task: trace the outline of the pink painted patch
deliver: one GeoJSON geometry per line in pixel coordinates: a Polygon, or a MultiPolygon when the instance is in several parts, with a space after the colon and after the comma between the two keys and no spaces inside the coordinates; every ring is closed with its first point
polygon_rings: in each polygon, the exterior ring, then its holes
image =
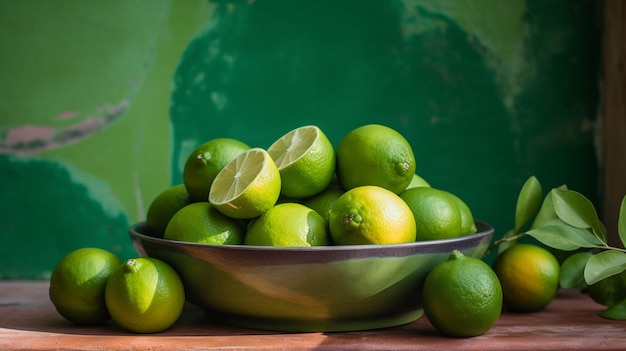
{"type": "MultiPolygon", "coordinates": [[[[44,126],[28,125],[21,126],[5,130],[0,129],[0,154],[32,154],[48,150],[78,142],[105,128],[123,115],[129,105],[129,100],[123,100],[118,105],[106,104],[97,108],[95,114],[83,118],[72,125],[58,128],[44,126]]],[[[56,116],[59,119],[68,119],[77,117],[79,114],[73,111],[65,111],[56,116]]]]}
{"type": "Polygon", "coordinates": [[[56,118],[58,120],[66,120],[71,119],[78,115],[78,113],[74,111],[65,111],[60,113],[59,113],[56,118]]]}
{"type": "Polygon", "coordinates": [[[6,141],[6,144],[13,145],[27,142],[31,142],[33,140],[46,140],[51,139],[56,132],[55,128],[31,125],[24,125],[26,126],[17,127],[10,130],[9,131],[6,141]]]}

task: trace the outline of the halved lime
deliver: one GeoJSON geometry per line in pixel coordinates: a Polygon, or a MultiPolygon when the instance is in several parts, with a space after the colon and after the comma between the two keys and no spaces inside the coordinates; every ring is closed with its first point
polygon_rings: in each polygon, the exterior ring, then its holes
{"type": "Polygon", "coordinates": [[[280,172],[282,184],[281,194],[288,197],[297,198],[304,198],[312,196],[321,192],[331,183],[335,170],[335,154],[332,144],[319,127],[315,126],[303,126],[289,132],[274,142],[267,150],[275,162],[280,172]]]}
{"type": "Polygon", "coordinates": [[[280,194],[281,184],[281,178],[277,167],[268,152],[260,148],[253,148],[240,154],[220,171],[215,178],[209,191],[209,202],[218,210],[229,217],[241,219],[252,218],[259,216],[274,206],[280,194]]]}

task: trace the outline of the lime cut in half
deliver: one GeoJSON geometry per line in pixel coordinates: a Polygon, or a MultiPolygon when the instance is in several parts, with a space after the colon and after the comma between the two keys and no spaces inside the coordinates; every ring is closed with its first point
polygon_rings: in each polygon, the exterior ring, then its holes
{"type": "Polygon", "coordinates": [[[281,175],[281,194],[288,197],[297,198],[304,198],[312,196],[324,190],[331,183],[335,170],[335,153],[332,144],[319,127],[310,125],[297,128],[289,132],[274,142],[267,150],[275,162],[281,175]]]}
{"type": "Polygon", "coordinates": [[[232,218],[244,219],[257,217],[273,207],[277,201],[280,194],[281,184],[280,174],[276,165],[268,152],[260,148],[253,148],[240,154],[220,171],[215,178],[209,191],[209,202],[219,211],[232,218]]]}

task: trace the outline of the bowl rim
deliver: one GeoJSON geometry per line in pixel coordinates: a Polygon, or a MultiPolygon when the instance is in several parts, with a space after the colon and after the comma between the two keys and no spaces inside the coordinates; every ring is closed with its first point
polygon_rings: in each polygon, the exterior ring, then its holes
{"type": "Polygon", "coordinates": [[[476,233],[453,238],[419,241],[407,243],[391,244],[378,244],[344,245],[304,246],[263,246],[239,244],[237,245],[225,245],[188,242],[161,238],[141,233],[139,229],[145,228],[146,221],[137,222],[129,227],[128,232],[133,239],[155,243],[201,248],[210,248],[223,250],[246,251],[251,251],[284,252],[288,251],[299,252],[317,252],[352,251],[356,250],[363,251],[373,251],[395,249],[400,249],[423,248],[454,245],[456,243],[464,243],[468,241],[480,241],[487,237],[492,236],[495,230],[493,226],[487,222],[475,219],[475,223],[478,229],[476,233]]]}

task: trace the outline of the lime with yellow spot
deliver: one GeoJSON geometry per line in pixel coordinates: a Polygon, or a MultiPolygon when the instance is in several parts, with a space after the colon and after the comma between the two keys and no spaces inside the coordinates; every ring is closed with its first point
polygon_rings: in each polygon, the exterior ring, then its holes
{"type": "Polygon", "coordinates": [[[411,242],[415,241],[416,227],[414,218],[408,205],[397,195],[391,191],[381,187],[380,186],[361,186],[350,189],[336,199],[329,216],[329,227],[332,239],[338,245],[354,244],[395,244],[411,242]]]}
{"type": "Polygon", "coordinates": [[[528,243],[518,243],[501,252],[494,260],[493,267],[501,282],[504,296],[504,304],[513,311],[522,312],[535,312],[543,309],[552,302],[556,295],[559,287],[560,265],[555,256],[548,250],[540,246],[528,243]]]}

